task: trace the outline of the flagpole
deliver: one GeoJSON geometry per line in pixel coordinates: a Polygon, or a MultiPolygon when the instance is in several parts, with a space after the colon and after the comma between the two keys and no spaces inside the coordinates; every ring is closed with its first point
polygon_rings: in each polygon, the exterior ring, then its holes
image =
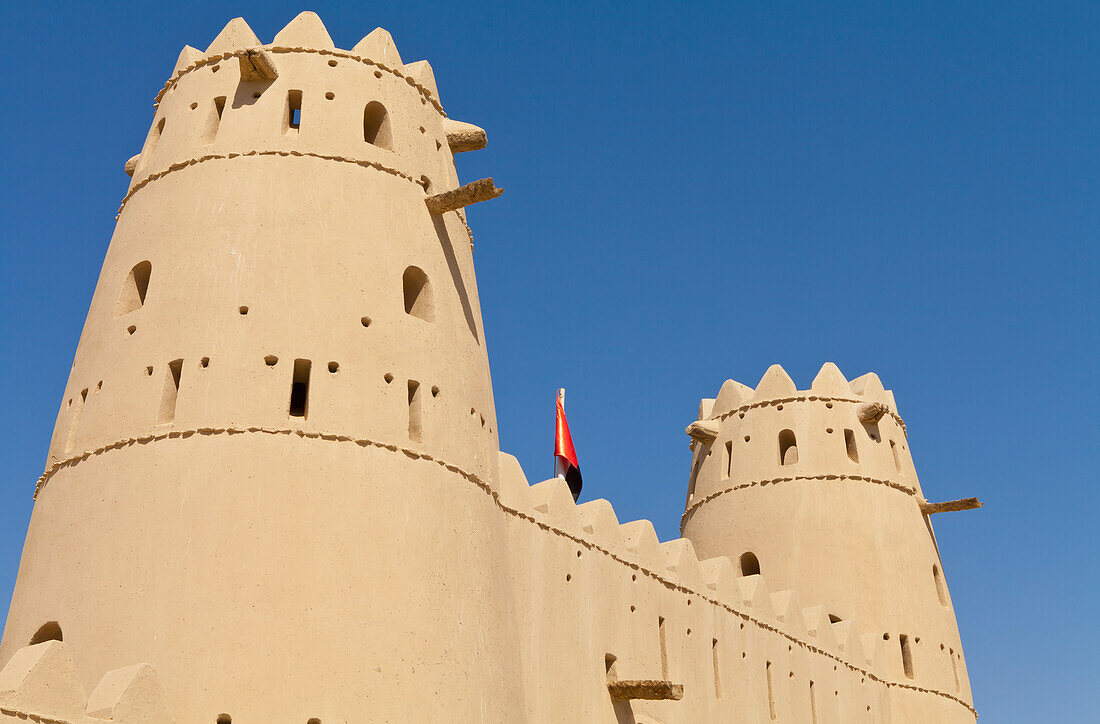
{"type": "MultiPolygon", "coordinates": [[[[554,477],[565,480],[565,474],[563,462],[560,458],[555,455],[554,458],[554,477]]],[[[560,400],[563,413],[564,413],[565,398],[565,388],[559,388],[557,392],[557,400],[560,400]]]]}

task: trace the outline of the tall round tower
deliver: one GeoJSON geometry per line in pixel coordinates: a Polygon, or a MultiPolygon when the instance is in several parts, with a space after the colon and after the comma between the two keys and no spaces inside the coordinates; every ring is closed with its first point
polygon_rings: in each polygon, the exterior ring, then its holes
{"type": "Polygon", "coordinates": [[[503,721],[519,708],[513,624],[505,586],[482,588],[477,576],[502,569],[502,520],[496,507],[496,421],[468,229],[461,211],[429,212],[425,198],[457,187],[448,123],[427,62],[404,64],[388,33],[378,28],[349,51],[336,49],[316,14],[302,13],[264,46],[241,18],[231,21],[204,53],[187,46],[158,100],[152,126],[140,155],[126,164],[132,175],[83,330],[41,480],[0,652],[0,663],[36,638],[64,636],[86,689],[109,670],[143,660],[157,668],[173,709],[212,723],[225,712],[244,721],[442,720],[503,721]]]}
{"type": "Polygon", "coordinates": [[[693,437],[693,463],[682,530],[702,558],[727,555],[744,576],[764,573],[772,587],[796,590],[801,601],[826,606],[834,626],[856,626],[884,639],[886,666],[891,678],[891,722],[972,721],[974,717],[954,706],[937,710],[938,699],[916,695],[917,688],[934,689],[971,702],[958,631],[929,517],[922,509],[923,496],[910,454],[905,428],[892,395],[872,372],[849,383],[834,364],[825,364],[808,391],[799,391],[781,366],[771,366],[755,390],[728,379],[714,400],[703,400],[699,421],[688,428],[693,437]]]}

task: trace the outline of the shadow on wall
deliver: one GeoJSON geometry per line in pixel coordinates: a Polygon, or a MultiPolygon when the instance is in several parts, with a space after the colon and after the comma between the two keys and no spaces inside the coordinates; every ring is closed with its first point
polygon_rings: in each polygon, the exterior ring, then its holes
{"type": "Polygon", "coordinates": [[[442,216],[433,215],[433,223],[449,268],[456,289],[460,298],[465,318],[469,329],[476,341],[480,344],[473,313],[467,291],[454,252],[453,247],[442,216]]]}
{"type": "Polygon", "coordinates": [[[613,699],[614,710],[617,724],[638,724],[634,716],[630,702],[628,701],[613,699]]]}

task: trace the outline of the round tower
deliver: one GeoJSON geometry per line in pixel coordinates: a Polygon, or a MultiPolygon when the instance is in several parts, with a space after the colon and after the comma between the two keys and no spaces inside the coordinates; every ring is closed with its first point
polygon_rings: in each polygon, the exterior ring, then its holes
{"type": "Polygon", "coordinates": [[[0,663],[37,637],[64,638],[89,691],[106,671],[142,660],[156,666],[173,709],[212,723],[223,713],[243,721],[441,720],[502,722],[519,709],[513,623],[505,587],[479,585],[502,568],[503,521],[496,506],[496,421],[468,228],[461,210],[429,214],[425,198],[458,186],[445,118],[428,62],[403,63],[388,32],[377,28],[350,51],[336,49],[316,14],[302,13],[265,46],[239,17],[228,24],[204,53],[187,47],[161,93],[144,149],[126,165],[131,177],[82,334],[39,487],[0,653],[0,663]]]}
{"type": "Polygon", "coordinates": [[[808,391],[799,391],[781,366],[771,366],[755,389],[727,379],[716,398],[702,402],[699,421],[691,425],[693,463],[681,533],[693,543],[700,558],[728,556],[743,576],[765,574],[771,589],[794,589],[803,603],[825,606],[834,626],[852,626],[883,639],[887,676],[899,685],[891,688],[892,721],[973,721],[973,717],[954,706],[941,711],[925,710],[936,701],[915,696],[914,688],[934,689],[971,702],[958,630],[929,518],[922,510],[923,494],[913,465],[905,427],[892,396],[873,372],[849,382],[831,362],[823,366],[808,391]]]}

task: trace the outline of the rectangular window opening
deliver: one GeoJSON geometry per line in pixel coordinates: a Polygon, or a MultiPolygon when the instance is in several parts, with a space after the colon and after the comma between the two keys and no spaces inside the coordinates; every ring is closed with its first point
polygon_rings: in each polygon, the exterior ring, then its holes
{"type": "Polygon", "coordinates": [[[311,361],[307,359],[296,359],[294,363],[289,409],[289,416],[306,418],[308,409],[308,401],[311,367],[311,361]]]}
{"type": "Polygon", "coordinates": [[[719,660],[719,643],[717,639],[712,639],[712,663],[714,682],[715,699],[722,700],[722,695],[721,678],[719,660]]]}
{"type": "Polygon", "coordinates": [[[420,385],[418,381],[412,380],[408,380],[408,396],[409,418],[408,430],[410,440],[417,442],[422,442],[422,423],[420,385]]]}
{"type": "Polygon", "coordinates": [[[172,422],[174,418],[182,369],[182,359],[178,359],[168,363],[166,373],[158,419],[158,424],[166,424],[172,422]]]}
{"type": "Polygon", "coordinates": [[[662,679],[668,682],[669,678],[669,673],[665,619],[660,616],[658,620],[660,652],[662,679]]]}
{"type": "Polygon", "coordinates": [[[287,132],[296,132],[300,129],[302,108],[302,91],[298,90],[290,90],[288,93],[286,123],[287,123],[287,132]]]}
{"type": "Polygon", "coordinates": [[[906,677],[910,679],[914,678],[912,657],[911,652],[909,638],[907,634],[900,634],[899,639],[904,672],[906,677]]]}
{"type": "Polygon", "coordinates": [[[770,661],[766,661],[766,679],[768,698],[770,720],[774,721],[777,719],[775,702],[772,677],[772,665],[770,661]]]}

